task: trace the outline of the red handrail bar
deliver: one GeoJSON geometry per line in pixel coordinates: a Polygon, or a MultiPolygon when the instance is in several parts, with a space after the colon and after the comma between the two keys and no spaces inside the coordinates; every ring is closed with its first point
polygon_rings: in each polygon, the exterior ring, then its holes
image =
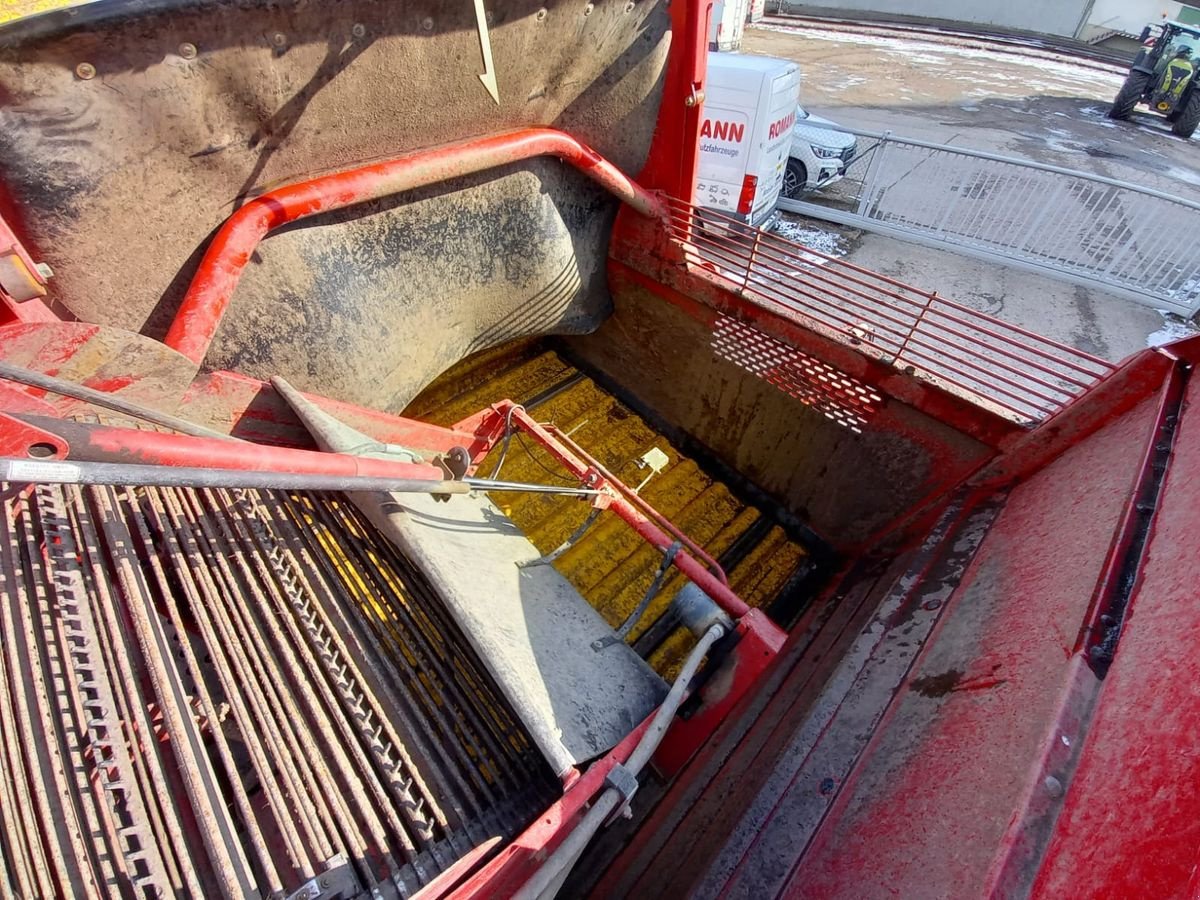
{"type": "Polygon", "coordinates": [[[665,217],[665,204],[581,141],[561,131],[548,128],[530,128],[417,151],[407,155],[281,187],[253,198],[230,217],[211,240],[163,342],[198,365],[205,358],[241,275],[258,245],[269,232],[293,221],[494,168],[517,161],[550,156],[565,161],[643,215],[656,218],[665,217]]]}

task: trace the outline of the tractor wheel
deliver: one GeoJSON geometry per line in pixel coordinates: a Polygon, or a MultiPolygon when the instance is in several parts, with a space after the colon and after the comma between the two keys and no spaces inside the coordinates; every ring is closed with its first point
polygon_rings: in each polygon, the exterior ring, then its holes
{"type": "Polygon", "coordinates": [[[1150,79],[1149,75],[1139,72],[1131,72],[1127,78],[1108,112],[1108,117],[1117,120],[1123,120],[1128,118],[1143,95],[1150,79]]]}
{"type": "Polygon", "coordinates": [[[1186,138],[1190,138],[1200,124],[1200,91],[1193,89],[1189,98],[1179,114],[1172,127],[1172,131],[1175,135],[1186,138]]]}
{"type": "Polygon", "coordinates": [[[782,195],[788,199],[799,199],[806,192],[808,179],[807,170],[803,163],[793,158],[789,158],[785,170],[782,188],[782,195]]]}

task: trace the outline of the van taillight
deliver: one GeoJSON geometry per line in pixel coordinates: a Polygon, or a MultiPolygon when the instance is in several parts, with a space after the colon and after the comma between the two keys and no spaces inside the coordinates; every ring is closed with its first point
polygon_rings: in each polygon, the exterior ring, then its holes
{"type": "Polygon", "coordinates": [[[751,213],[757,186],[757,177],[752,175],[746,175],[744,179],[742,188],[738,203],[737,210],[739,214],[748,215],[751,213]]]}

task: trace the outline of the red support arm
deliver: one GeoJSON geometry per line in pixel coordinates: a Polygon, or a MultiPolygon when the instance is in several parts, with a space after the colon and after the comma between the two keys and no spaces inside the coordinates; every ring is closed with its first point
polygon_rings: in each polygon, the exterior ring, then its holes
{"type": "Polygon", "coordinates": [[[211,241],[165,339],[165,343],[198,364],[204,359],[242,273],[258,245],[270,231],[294,221],[526,159],[549,156],[568,163],[645,216],[660,217],[665,213],[660,201],[587,146],[564,132],[545,128],[536,128],[470,140],[419,152],[356,169],[335,173],[276,189],[249,201],[228,219],[211,241]]]}

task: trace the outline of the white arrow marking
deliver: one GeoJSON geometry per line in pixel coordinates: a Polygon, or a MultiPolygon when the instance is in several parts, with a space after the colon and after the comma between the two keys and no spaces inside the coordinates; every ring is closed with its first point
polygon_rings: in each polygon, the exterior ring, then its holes
{"type": "Polygon", "coordinates": [[[484,66],[484,72],[478,76],[485,87],[496,103],[500,103],[497,83],[494,69],[485,9],[484,8],[484,0],[474,0],[475,11],[484,66]]]}

